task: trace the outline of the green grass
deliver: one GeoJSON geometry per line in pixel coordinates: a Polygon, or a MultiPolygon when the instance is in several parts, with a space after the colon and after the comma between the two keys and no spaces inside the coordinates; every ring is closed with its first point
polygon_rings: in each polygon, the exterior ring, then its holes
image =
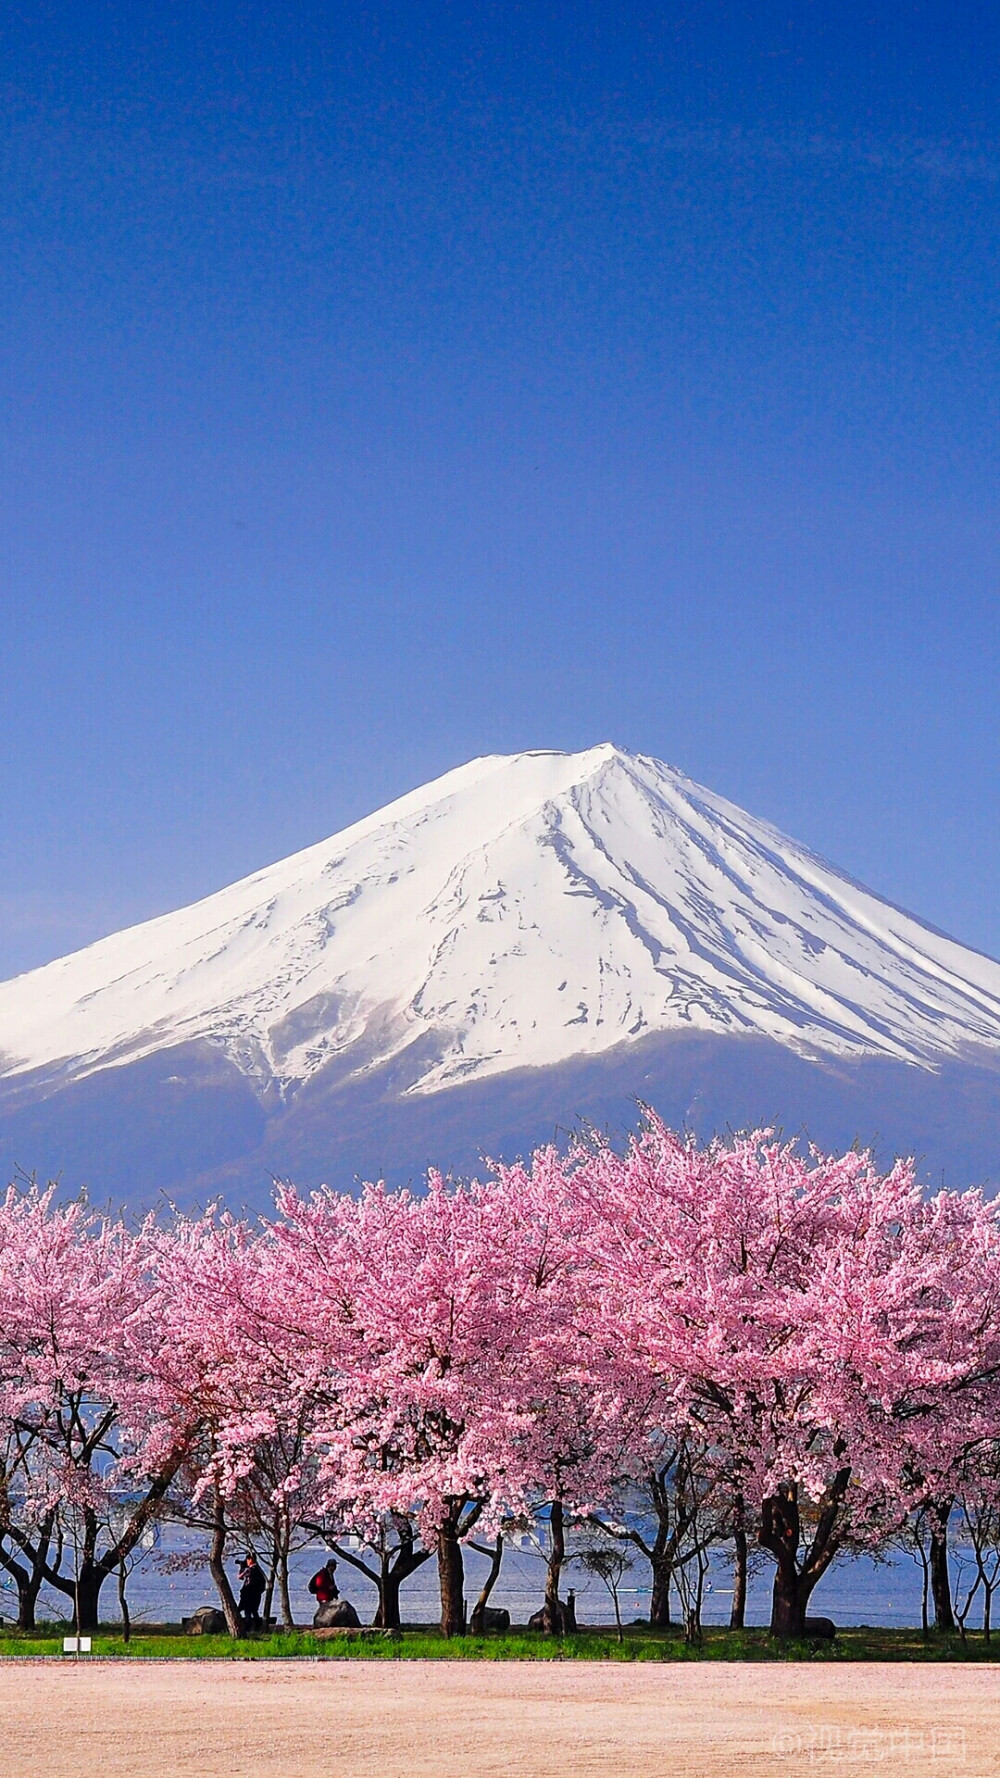
{"type": "MultiPolygon", "coordinates": [[[[431,1628],[413,1628],[393,1636],[367,1630],[319,1640],[305,1631],[260,1635],[236,1642],[225,1636],[188,1637],[175,1625],[137,1627],[127,1647],[120,1633],[101,1633],[93,1637],[93,1655],[128,1659],[171,1658],[234,1660],[316,1658],[334,1660],[387,1660],[438,1659],[452,1660],[675,1661],[1000,1661],[1000,1636],[987,1647],[979,1633],[970,1634],[964,1645],[958,1636],[931,1635],[925,1642],[919,1631],[859,1627],[840,1630],[835,1643],[774,1643],[764,1630],[731,1631],[707,1628],[701,1648],[688,1648],[679,1632],[654,1631],[645,1626],[629,1626],[622,1645],[606,1630],[584,1630],[561,1639],[516,1629],[507,1635],[445,1639],[431,1628]]],[[[42,1626],[34,1636],[0,1629],[0,1658],[46,1656],[62,1659],[63,1626],[42,1626]]]]}

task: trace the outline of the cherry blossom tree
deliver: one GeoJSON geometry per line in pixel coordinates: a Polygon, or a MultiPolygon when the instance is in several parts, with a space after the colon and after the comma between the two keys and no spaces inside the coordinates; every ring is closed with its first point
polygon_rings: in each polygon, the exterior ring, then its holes
{"type": "Polygon", "coordinates": [[[160,1513],[183,1461],[191,1430],[163,1377],[152,1227],[148,1224],[133,1236],[120,1223],[92,1215],[81,1202],[57,1207],[53,1190],[41,1190],[9,1191],[0,1210],[0,1414],[4,1463],[0,1486],[0,1560],[19,1586],[19,1622],[30,1628],[40,1585],[46,1582],[72,1602],[75,1623],[83,1630],[95,1628],[103,1584],[134,1553],[151,1521],[160,1513]]]}
{"type": "Polygon", "coordinates": [[[581,1225],[581,1202],[574,1189],[573,1165],[551,1145],[538,1150],[527,1164],[494,1167],[494,1188],[520,1207],[521,1217],[544,1252],[547,1284],[543,1299],[537,1303],[524,1339],[529,1415],[524,1424],[519,1456],[526,1501],[546,1540],[546,1569],[542,1624],[547,1633],[559,1634],[570,1621],[559,1592],[567,1558],[567,1528],[594,1519],[596,1504],[610,1500],[622,1476],[634,1473],[637,1449],[645,1456],[651,1404],[659,1390],[646,1365],[638,1363],[615,1322],[601,1316],[599,1290],[581,1225]]]}
{"type": "Polygon", "coordinates": [[[253,1227],[218,1211],[134,1229],[34,1189],[9,1192],[0,1207],[0,1564],[18,1587],[20,1623],[30,1628],[43,1584],[70,1599],[80,1628],[94,1628],[105,1579],[125,1574],[153,1521],[169,1513],[201,1527],[231,1633],[243,1634],[225,1564],[237,1538],[259,1542],[289,1625],[288,1554],[315,1534],[376,1582],[383,1625],[399,1624],[399,1586],[434,1556],[446,1636],[465,1627],[463,1547],[474,1534],[500,1563],[503,1528],[539,1522],[549,1535],[543,1624],[561,1630],[568,1528],[585,1523],[644,1551],[653,1565],[653,1621],[666,1621],[671,1581],[702,1570],[708,1539],[732,1538],[742,1595],[751,1537],[774,1565],[772,1631],[802,1635],[813,1591],[839,1552],[881,1547],[907,1523],[931,1527],[945,1561],[926,1558],[942,1622],[948,1506],[957,1497],[986,1523],[992,1500],[1000,1389],[1000,1218],[978,1192],[921,1195],[908,1161],[881,1173],[865,1153],[832,1157],[776,1142],[767,1131],[700,1148],[650,1114],[622,1153],[598,1138],[454,1185],[433,1172],[422,1195],[366,1185],[358,1198],[281,1188],[274,1217],[253,1227]]]}
{"type": "Polygon", "coordinates": [[[311,1327],[322,1346],[326,1390],[318,1421],[328,1513],[374,1536],[388,1513],[414,1519],[424,1546],[436,1551],[445,1635],[459,1634],[465,1623],[462,1545],[477,1524],[494,1530],[520,1510],[538,1479],[537,1424],[551,1381],[542,1367],[549,1321],[562,1315],[559,1267],[537,1199],[498,1180],[452,1187],[432,1172],[425,1197],[368,1186],[356,1203],[322,1191],[303,1201],[290,1191],[281,1195],[278,1239],[285,1260],[288,1301],[299,1295],[298,1328],[311,1327]]]}
{"type": "Polygon", "coordinates": [[[640,1136],[619,1156],[606,1142],[581,1155],[572,1177],[588,1211],[590,1248],[605,1285],[605,1313],[649,1364],[680,1411],[722,1457],[740,1500],[754,1503],[760,1543],[776,1562],[771,1630],[778,1635],[802,1635],[810,1594],[842,1546],[876,1546],[899,1524],[911,1504],[907,1471],[919,1459],[929,1474],[946,1429],[948,1396],[991,1370],[964,1306],[961,1241],[949,1248],[918,1191],[909,1162],[880,1175],[867,1155],[804,1156],[761,1133],[704,1149],[675,1136],[651,1113],[640,1136]]]}
{"type": "Polygon", "coordinates": [[[178,1218],[158,1237],[157,1270],[171,1392],[194,1432],[184,1461],[185,1497],[181,1516],[209,1537],[209,1566],[232,1635],[244,1633],[225,1562],[235,1543],[260,1546],[268,1552],[269,1591],[277,1585],[284,1625],[293,1627],[288,1570],[289,1553],[318,1512],[318,1467],[313,1445],[316,1393],[311,1384],[315,1340],[304,1340],[287,1320],[275,1230],[268,1224],[255,1228],[215,1208],[196,1219],[178,1218]]]}

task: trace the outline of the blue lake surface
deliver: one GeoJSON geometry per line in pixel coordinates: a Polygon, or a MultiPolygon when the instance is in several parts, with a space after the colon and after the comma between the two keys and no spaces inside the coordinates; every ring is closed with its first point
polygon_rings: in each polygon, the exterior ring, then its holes
{"type": "MultiPolygon", "coordinates": [[[[812,1609],[842,1625],[866,1624],[891,1628],[920,1625],[921,1579],[918,1565],[901,1554],[889,1560],[876,1563],[869,1558],[845,1558],[835,1563],[813,1594],[812,1609]]],[[[163,1567],[164,1549],[147,1555],[128,1580],[128,1601],[133,1623],[177,1621],[202,1605],[218,1603],[206,1562],[197,1557],[197,1565],[172,1572],[163,1567]]],[[[506,1548],[501,1575],[489,1602],[509,1609],[513,1623],[523,1623],[542,1604],[545,1559],[537,1549],[514,1544],[506,1548]]],[[[612,1601],[602,1582],[570,1562],[564,1571],[563,1596],[571,1586],[577,1594],[577,1614],[580,1624],[609,1625],[615,1622],[612,1601]]],[[[432,1557],[404,1586],[400,1597],[404,1622],[434,1623],[439,1615],[436,1563],[432,1557]]],[[[293,1613],[298,1624],[310,1624],[316,1603],[307,1590],[308,1579],[330,1554],[325,1546],[317,1545],[295,1552],[291,1564],[293,1613]]],[[[732,1592],[731,1571],[723,1558],[712,1563],[703,1614],[706,1624],[728,1623],[732,1592]]],[[[638,1561],[619,1589],[623,1622],[648,1615],[650,1587],[648,1565],[638,1561]]],[[[370,1622],[378,1603],[374,1585],[342,1560],[337,1571],[341,1594],[355,1605],[363,1623],[370,1622]]],[[[772,1564],[765,1559],[750,1577],[747,1624],[766,1625],[769,1620],[772,1564]]],[[[468,1549],[465,1554],[466,1594],[471,1609],[489,1565],[486,1558],[468,1549]]],[[[39,1619],[69,1617],[68,1601],[45,1588],[39,1602],[39,1619]]],[[[113,1575],[102,1592],[101,1615],[105,1622],[120,1621],[116,1579],[113,1575]]],[[[9,1623],[16,1616],[16,1601],[10,1587],[0,1590],[0,1616],[9,1623]]],[[[235,1588],[238,1562],[234,1557],[227,1565],[235,1588]]]]}

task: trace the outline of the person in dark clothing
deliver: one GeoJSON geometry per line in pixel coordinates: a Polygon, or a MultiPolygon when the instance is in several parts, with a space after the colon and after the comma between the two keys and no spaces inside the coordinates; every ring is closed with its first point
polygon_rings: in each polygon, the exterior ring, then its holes
{"type": "Polygon", "coordinates": [[[239,1578],[241,1587],[238,1607],[241,1618],[248,1629],[261,1629],[260,1605],[266,1584],[264,1574],[253,1553],[249,1552],[239,1570],[239,1578]]]}
{"type": "Polygon", "coordinates": [[[308,1591],[316,1597],[317,1605],[321,1606],[331,1602],[339,1597],[339,1591],[335,1577],[337,1565],[335,1559],[331,1558],[308,1582],[308,1591]]]}

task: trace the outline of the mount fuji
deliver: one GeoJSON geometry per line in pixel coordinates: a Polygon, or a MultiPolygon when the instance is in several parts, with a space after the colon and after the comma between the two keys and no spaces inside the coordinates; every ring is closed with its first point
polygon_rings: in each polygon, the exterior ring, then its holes
{"type": "Polygon", "coordinates": [[[222,1191],[234,1202],[265,1203],[273,1175],[348,1185],[354,1176],[417,1177],[428,1161],[469,1171],[480,1151],[518,1152],[582,1117],[613,1127],[634,1122],[636,1097],[702,1133],[765,1121],[836,1147],[854,1139],[920,1155],[927,1178],[1000,1179],[1000,966],[884,901],[787,837],[661,763],[604,745],[579,754],[534,752],[477,759],[326,840],[193,905],[125,931],[0,986],[0,1163],[145,1204],[160,1189],[185,1202],[222,1191]]]}

